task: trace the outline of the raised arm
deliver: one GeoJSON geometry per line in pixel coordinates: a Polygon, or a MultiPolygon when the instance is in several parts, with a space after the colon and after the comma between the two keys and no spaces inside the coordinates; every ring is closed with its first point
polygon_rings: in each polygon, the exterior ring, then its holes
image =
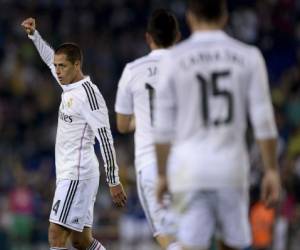
{"type": "Polygon", "coordinates": [[[38,51],[38,52],[42,59],[45,63],[50,69],[53,76],[54,76],[58,83],[59,83],[53,62],[54,60],[54,50],[48,44],[46,41],[44,41],[39,33],[36,29],[36,24],[35,19],[30,17],[24,20],[21,25],[25,30],[28,35],[28,36],[33,42],[38,51]]]}

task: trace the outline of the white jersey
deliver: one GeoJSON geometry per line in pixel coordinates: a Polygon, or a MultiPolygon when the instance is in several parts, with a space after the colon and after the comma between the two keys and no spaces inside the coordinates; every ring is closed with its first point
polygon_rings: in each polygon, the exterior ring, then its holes
{"type": "MultiPolygon", "coordinates": [[[[99,165],[97,157],[94,150],[95,136],[99,141],[102,155],[106,172],[107,182],[111,185],[115,185],[119,183],[118,170],[110,127],[107,108],[104,100],[97,86],[92,83],[88,76],[83,79],[74,83],[66,85],[60,85],[63,90],[61,97],[61,103],[59,107],[58,121],[55,150],[56,173],[57,179],[64,179],[79,180],[88,179],[99,176],[99,165]]],[[[53,63],[54,55],[54,51],[41,37],[37,31],[31,36],[28,37],[32,40],[44,62],[47,64],[56,80],[58,80],[53,63]]]]}
{"type": "Polygon", "coordinates": [[[196,32],[189,38],[171,49],[162,62],[159,82],[158,83],[155,111],[155,139],[157,143],[172,143],[171,157],[172,163],[168,167],[168,171],[171,191],[179,191],[236,186],[247,187],[248,183],[249,162],[245,140],[245,133],[247,125],[247,119],[249,115],[256,139],[276,138],[277,132],[271,103],[265,63],[259,50],[255,47],[247,45],[229,37],[222,31],[212,31],[208,32],[196,32]]]}
{"type": "Polygon", "coordinates": [[[126,65],[118,85],[118,88],[115,107],[115,112],[126,115],[130,115],[134,114],[136,123],[135,136],[135,160],[136,172],[147,166],[156,166],[156,159],[154,147],[153,128],[153,104],[158,72],[158,65],[162,57],[166,51],[165,49],[156,49],[147,55],[132,62],[126,65]]]}

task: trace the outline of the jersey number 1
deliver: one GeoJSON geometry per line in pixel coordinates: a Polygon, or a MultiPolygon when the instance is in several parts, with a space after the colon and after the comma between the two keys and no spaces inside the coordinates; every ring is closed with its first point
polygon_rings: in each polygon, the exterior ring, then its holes
{"type": "Polygon", "coordinates": [[[150,112],[150,117],[152,127],[153,125],[153,105],[155,90],[150,84],[146,83],[145,86],[146,90],[148,90],[149,94],[149,100],[150,112]]]}
{"type": "Polygon", "coordinates": [[[217,118],[216,119],[212,121],[212,124],[216,126],[223,124],[227,124],[231,122],[233,118],[233,96],[231,92],[227,90],[221,90],[219,87],[218,83],[221,78],[228,78],[230,75],[230,71],[224,71],[222,72],[213,72],[209,80],[205,79],[201,74],[197,74],[196,76],[200,85],[200,89],[202,106],[202,110],[201,110],[203,121],[205,126],[207,126],[211,124],[209,111],[209,96],[211,93],[213,97],[221,97],[226,101],[227,109],[227,115],[225,119],[221,119],[217,118]],[[210,86],[212,89],[212,91],[209,90],[210,86]]]}

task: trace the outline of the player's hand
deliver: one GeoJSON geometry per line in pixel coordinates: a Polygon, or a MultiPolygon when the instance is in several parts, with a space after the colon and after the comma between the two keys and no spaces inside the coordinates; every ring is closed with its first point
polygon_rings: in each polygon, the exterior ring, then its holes
{"type": "Polygon", "coordinates": [[[116,205],[120,207],[124,207],[126,203],[127,199],[126,193],[125,192],[121,183],[117,185],[109,187],[111,196],[113,201],[116,205]]]}
{"type": "Polygon", "coordinates": [[[160,204],[163,204],[164,199],[166,192],[167,194],[169,190],[168,189],[168,185],[166,176],[159,176],[157,187],[157,199],[160,204]]]}
{"type": "Polygon", "coordinates": [[[24,27],[25,30],[28,35],[33,35],[34,32],[36,28],[35,19],[30,17],[30,18],[25,19],[22,23],[21,26],[24,27]]]}
{"type": "Polygon", "coordinates": [[[267,207],[272,207],[279,203],[280,199],[281,188],[281,184],[279,174],[276,170],[271,169],[266,171],[263,177],[261,189],[261,197],[262,201],[266,204],[267,207]]]}

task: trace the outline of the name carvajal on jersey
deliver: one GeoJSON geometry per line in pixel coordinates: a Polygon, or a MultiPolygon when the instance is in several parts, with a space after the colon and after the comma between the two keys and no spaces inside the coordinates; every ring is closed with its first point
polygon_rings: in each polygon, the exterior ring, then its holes
{"type": "Polygon", "coordinates": [[[196,54],[189,55],[181,60],[180,65],[181,65],[183,69],[187,70],[192,66],[194,66],[200,63],[215,63],[218,61],[228,61],[231,63],[237,64],[241,66],[245,66],[245,62],[244,58],[236,53],[228,50],[222,53],[218,51],[200,52],[195,55],[196,54]]]}

